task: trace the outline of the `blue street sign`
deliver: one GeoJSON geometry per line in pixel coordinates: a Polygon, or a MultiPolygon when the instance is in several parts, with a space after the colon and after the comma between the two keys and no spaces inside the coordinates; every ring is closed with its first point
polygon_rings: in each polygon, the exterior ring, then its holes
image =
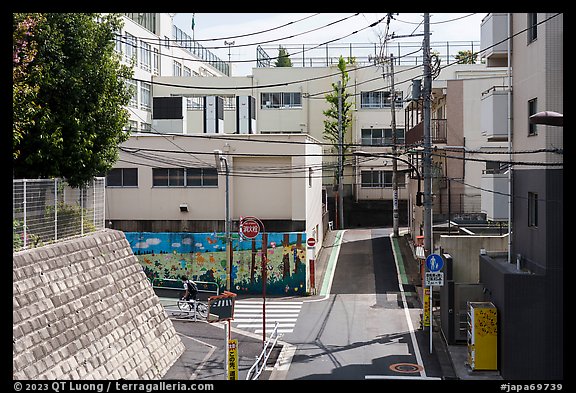
{"type": "Polygon", "coordinates": [[[444,263],[442,258],[440,255],[436,254],[430,254],[426,259],[426,266],[430,272],[435,272],[440,271],[443,267],[444,263]]]}

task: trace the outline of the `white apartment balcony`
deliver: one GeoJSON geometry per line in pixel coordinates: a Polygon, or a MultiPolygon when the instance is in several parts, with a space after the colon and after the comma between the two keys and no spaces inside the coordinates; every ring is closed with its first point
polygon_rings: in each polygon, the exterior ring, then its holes
{"type": "Polygon", "coordinates": [[[482,135],[486,137],[488,141],[507,141],[508,137],[508,112],[507,93],[505,86],[493,86],[493,87],[483,92],[481,99],[481,117],[480,122],[482,135]]]}
{"type": "Polygon", "coordinates": [[[487,219],[490,221],[503,221],[508,220],[508,198],[507,194],[509,193],[508,186],[508,173],[495,171],[495,172],[484,171],[481,180],[481,212],[486,214],[487,219]]]}
{"type": "Polygon", "coordinates": [[[480,45],[481,57],[486,57],[486,65],[489,67],[494,66],[496,67],[507,66],[507,43],[506,39],[508,35],[507,29],[508,23],[507,19],[508,17],[506,13],[490,13],[481,21],[481,40],[480,45]]]}

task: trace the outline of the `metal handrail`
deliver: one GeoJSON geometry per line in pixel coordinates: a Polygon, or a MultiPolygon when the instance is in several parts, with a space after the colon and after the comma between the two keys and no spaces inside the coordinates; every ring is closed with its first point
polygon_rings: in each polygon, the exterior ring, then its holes
{"type": "MultiPolygon", "coordinates": [[[[155,285],[160,281],[170,282],[177,283],[181,283],[182,280],[173,279],[159,278],[153,278],[151,282],[153,289],[174,290],[183,291],[183,287],[182,284],[179,286],[163,286],[155,285]]],[[[199,293],[202,292],[214,293],[219,296],[219,286],[217,282],[193,281],[197,284],[199,293]],[[201,289],[199,284],[206,286],[214,286],[216,290],[201,289]]]]}
{"type": "Polygon", "coordinates": [[[258,379],[261,373],[265,368],[268,359],[280,335],[278,332],[279,321],[276,321],[274,328],[270,336],[266,341],[262,350],[256,361],[248,371],[246,378],[246,380],[254,380],[258,379]],[[273,339],[274,340],[269,349],[268,348],[273,339]],[[259,368],[259,365],[262,361],[262,364],[259,368]],[[253,371],[255,373],[252,375],[253,371]]]}

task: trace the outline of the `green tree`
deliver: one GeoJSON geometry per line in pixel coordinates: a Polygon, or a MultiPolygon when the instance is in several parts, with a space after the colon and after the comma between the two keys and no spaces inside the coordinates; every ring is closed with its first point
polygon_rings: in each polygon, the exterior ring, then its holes
{"type": "Polygon", "coordinates": [[[275,67],[292,67],[291,58],[290,60],[289,55],[285,48],[281,46],[279,46],[278,58],[277,59],[275,63],[275,67]]]}
{"type": "Polygon", "coordinates": [[[18,88],[14,87],[13,96],[15,121],[13,128],[13,176],[17,178],[37,178],[64,177],[73,188],[81,186],[94,177],[109,170],[118,158],[118,145],[130,137],[125,131],[129,116],[126,107],[132,94],[124,81],[133,76],[132,67],[121,64],[120,57],[114,50],[114,35],[122,26],[122,18],[116,14],[101,15],[92,13],[47,13],[43,14],[13,14],[13,45],[14,63],[13,72],[18,74],[18,88]],[[23,65],[21,59],[27,52],[32,55],[23,65]]]}
{"type": "Polygon", "coordinates": [[[478,54],[474,53],[470,50],[462,50],[458,52],[458,53],[455,57],[455,58],[459,64],[475,64],[477,59],[478,54]]]}
{"type": "Polygon", "coordinates": [[[23,14],[14,14],[13,23],[13,137],[13,158],[17,158],[20,154],[18,146],[24,135],[26,128],[32,124],[39,107],[36,102],[38,90],[38,86],[28,82],[28,76],[33,73],[38,73],[38,70],[31,71],[31,62],[35,58],[37,51],[37,45],[33,38],[40,15],[36,14],[25,15],[23,14]]]}
{"type": "MultiPolygon", "coordinates": [[[[352,107],[353,103],[348,101],[350,95],[347,91],[347,85],[350,78],[346,69],[348,63],[341,55],[338,64],[338,68],[340,71],[340,75],[342,98],[342,113],[341,117],[342,121],[343,154],[346,155],[350,147],[350,143],[346,144],[346,133],[351,128],[352,122],[352,107]]],[[[338,116],[338,83],[332,83],[332,92],[325,95],[325,99],[331,106],[322,113],[325,115],[323,136],[334,145],[337,151],[339,143],[338,116]]]]}

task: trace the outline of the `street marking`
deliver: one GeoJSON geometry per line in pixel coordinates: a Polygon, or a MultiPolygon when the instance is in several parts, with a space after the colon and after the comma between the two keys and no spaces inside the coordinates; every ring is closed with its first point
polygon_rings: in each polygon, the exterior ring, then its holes
{"type": "Polygon", "coordinates": [[[197,378],[198,373],[204,366],[217,348],[217,347],[213,345],[194,338],[178,332],[176,333],[181,336],[209,347],[210,349],[209,351],[200,362],[198,366],[191,375],[189,379],[189,380],[193,380],[197,378]]]}
{"type": "MultiPolygon", "coordinates": [[[[274,328],[276,322],[279,322],[278,333],[292,333],[297,321],[303,302],[287,301],[273,301],[271,302],[266,302],[265,313],[266,311],[266,330],[274,328]]],[[[262,333],[263,329],[263,318],[262,301],[243,300],[235,301],[233,324],[234,328],[243,329],[247,329],[254,333],[262,333]]]]}
{"type": "Polygon", "coordinates": [[[390,235],[390,240],[392,244],[392,249],[397,270],[399,287],[403,305],[406,320],[408,324],[410,335],[416,358],[417,362],[422,368],[420,372],[420,377],[426,377],[426,373],[423,366],[423,362],[417,341],[415,335],[415,331],[410,315],[405,294],[403,287],[403,283],[402,278],[400,274],[400,270],[398,260],[401,260],[403,265],[402,254],[396,252],[395,243],[397,240],[393,236],[393,232],[390,235]]]}
{"type": "Polygon", "coordinates": [[[327,299],[329,296],[333,279],[335,272],[336,263],[337,263],[341,246],[346,230],[340,230],[336,235],[334,246],[330,256],[326,272],[325,273],[323,282],[322,287],[320,292],[320,296],[323,296],[323,300],[327,299]]]}

